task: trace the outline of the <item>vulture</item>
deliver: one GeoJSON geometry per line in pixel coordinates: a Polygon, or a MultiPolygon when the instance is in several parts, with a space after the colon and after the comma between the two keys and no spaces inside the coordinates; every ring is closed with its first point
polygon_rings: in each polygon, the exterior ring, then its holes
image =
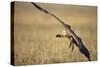
{"type": "Polygon", "coordinates": [[[82,39],[77,35],[75,33],[72,29],[70,25],[66,24],[64,23],[66,22],[64,22],[56,16],[53,14],[44,9],[38,5],[33,2],[30,3],[32,4],[39,10],[49,15],[50,15],[60,22],[64,28],[64,34],[57,34],[56,36],[57,38],[61,38],[64,37],[69,39],[70,40],[69,49],[72,45],[72,51],[74,48],[74,46],[78,47],[79,50],[81,54],[82,54],[86,57],[88,61],[91,61],[89,50],[88,50],[82,41],[82,39]],[[70,33],[67,33],[68,32],[70,33]]]}

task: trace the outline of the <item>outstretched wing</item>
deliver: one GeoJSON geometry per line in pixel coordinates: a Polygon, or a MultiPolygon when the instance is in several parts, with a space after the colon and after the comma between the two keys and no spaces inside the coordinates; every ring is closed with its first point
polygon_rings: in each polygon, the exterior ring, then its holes
{"type": "MultiPolygon", "coordinates": [[[[80,52],[83,54],[85,54],[83,55],[87,57],[86,58],[90,61],[91,61],[90,56],[90,54],[88,50],[84,44],[82,43],[79,47],[80,52]]],[[[80,38],[79,37],[80,42],[82,42],[80,38]]]]}
{"type": "Polygon", "coordinates": [[[33,2],[31,2],[35,7],[41,11],[46,12],[44,13],[48,14],[52,16],[60,22],[63,26],[64,27],[68,29],[72,28],[70,26],[70,25],[64,23],[63,21],[53,14],[42,8],[33,2]]]}
{"type": "Polygon", "coordinates": [[[78,46],[80,47],[78,47],[81,53],[85,55],[88,59],[89,60],[91,60],[90,57],[89,51],[88,50],[84,45],[80,38],[75,34],[73,30],[72,30],[70,25],[64,23],[63,21],[53,14],[42,8],[33,2],[31,2],[35,7],[41,11],[45,12],[47,14],[52,16],[60,22],[63,26],[63,27],[69,31],[75,41],[77,45],[78,46]]]}

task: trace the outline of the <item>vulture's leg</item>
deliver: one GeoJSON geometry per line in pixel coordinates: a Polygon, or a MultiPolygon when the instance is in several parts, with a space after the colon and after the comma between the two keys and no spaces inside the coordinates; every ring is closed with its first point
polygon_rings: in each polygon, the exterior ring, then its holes
{"type": "Polygon", "coordinates": [[[70,40],[70,42],[69,49],[72,45],[72,52],[74,49],[74,44],[73,40],[70,40]]]}
{"type": "Polygon", "coordinates": [[[72,52],[74,50],[74,46],[75,42],[74,38],[70,35],[68,33],[67,35],[57,34],[56,37],[60,38],[65,37],[69,39],[70,41],[69,49],[72,45],[72,52]]]}
{"type": "Polygon", "coordinates": [[[74,49],[74,42],[72,46],[72,52],[74,49]]]}
{"type": "Polygon", "coordinates": [[[73,37],[72,36],[67,34],[66,36],[70,41],[69,49],[72,45],[72,52],[74,49],[74,41],[75,41],[73,37]]]}
{"type": "Polygon", "coordinates": [[[73,43],[73,41],[71,39],[70,42],[69,49],[73,43]]]}

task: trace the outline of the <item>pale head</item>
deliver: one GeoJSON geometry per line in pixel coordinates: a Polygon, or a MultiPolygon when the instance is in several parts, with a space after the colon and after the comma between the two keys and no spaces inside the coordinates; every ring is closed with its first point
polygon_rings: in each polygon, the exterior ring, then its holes
{"type": "Polygon", "coordinates": [[[66,35],[66,31],[64,29],[62,32],[62,35],[66,35]]]}

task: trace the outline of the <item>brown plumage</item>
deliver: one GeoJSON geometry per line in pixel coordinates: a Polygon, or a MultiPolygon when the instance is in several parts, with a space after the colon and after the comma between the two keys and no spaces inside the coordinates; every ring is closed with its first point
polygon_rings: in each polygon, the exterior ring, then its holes
{"type": "MultiPolygon", "coordinates": [[[[91,61],[89,52],[87,48],[83,45],[83,42],[81,45],[76,42],[74,38],[70,35],[66,35],[58,34],[55,36],[60,38],[65,37],[71,40],[70,41],[69,49],[72,45],[72,52],[74,48],[74,45],[79,48],[79,51],[86,56],[86,58],[90,61],[91,61]]],[[[80,37],[77,38],[82,42],[80,37]]]]}
{"type": "Polygon", "coordinates": [[[77,36],[71,28],[71,26],[67,24],[66,25],[63,21],[53,14],[42,8],[36,4],[32,2],[31,2],[35,7],[41,11],[45,12],[46,14],[50,15],[59,21],[65,29],[65,31],[67,31],[71,34],[64,33],[67,35],[57,34],[56,37],[63,38],[61,37],[65,37],[71,40],[70,41],[69,49],[72,45],[72,51],[74,49],[74,45],[79,48],[80,53],[84,54],[85,57],[90,61],[91,61],[90,56],[90,54],[88,50],[83,43],[80,37],[77,36]]]}

